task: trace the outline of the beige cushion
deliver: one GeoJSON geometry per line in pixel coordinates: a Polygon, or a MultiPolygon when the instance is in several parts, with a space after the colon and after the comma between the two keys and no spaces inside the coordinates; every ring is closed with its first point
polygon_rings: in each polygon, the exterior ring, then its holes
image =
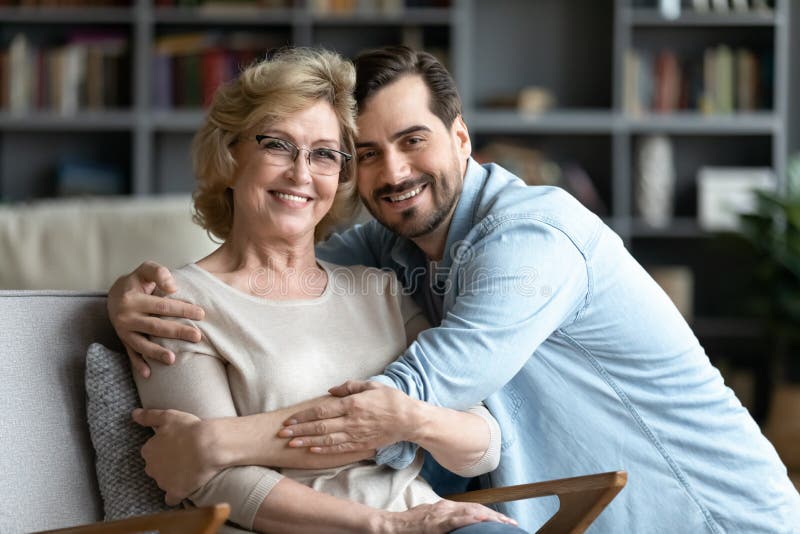
{"type": "Polygon", "coordinates": [[[177,267],[204,257],[216,247],[204,231],[191,221],[191,201],[188,195],[175,196],[62,199],[0,207],[0,285],[0,289],[65,289],[106,291],[119,275],[130,271],[146,259],[154,260],[169,267],[177,267]]]}

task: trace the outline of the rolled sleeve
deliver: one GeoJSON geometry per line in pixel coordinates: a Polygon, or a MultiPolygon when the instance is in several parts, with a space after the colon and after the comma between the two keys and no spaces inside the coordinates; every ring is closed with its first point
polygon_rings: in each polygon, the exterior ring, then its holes
{"type": "Polygon", "coordinates": [[[280,480],[284,478],[280,473],[268,468],[256,466],[244,466],[225,469],[216,475],[203,486],[191,494],[188,498],[197,506],[206,506],[224,502],[228,503],[231,509],[229,520],[247,529],[252,530],[256,515],[262,503],[270,492],[280,480]]]}

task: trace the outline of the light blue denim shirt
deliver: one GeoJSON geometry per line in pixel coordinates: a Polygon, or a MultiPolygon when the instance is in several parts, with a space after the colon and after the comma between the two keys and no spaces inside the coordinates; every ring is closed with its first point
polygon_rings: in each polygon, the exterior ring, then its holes
{"type": "MultiPolygon", "coordinates": [[[[628,484],[592,526],[594,532],[800,532],[800,499],[775,451],[718,373],[675,306],[603,222],[560,188],[530,187],[497,165],[480,166],[470,159],[463,188],[448,235],[445,257],[437,264],[429,263],[416,246],[373,221],[337,235],[317,248],[320,258],[337,263],[359,263],[392,269],[439,328],[428,329],[377,380],[396,387],[415,398],[461,410],[483,400],[500,424],[503,436],[500,466],[482,483],[503,486],[617,470],[628,471],[628,484]]],[[[523,528],[535,532],[558,507],[555,497],[505,503],[497,509],[517,519],[523,528]]],[[[410,462],[415,450],[411,444],[397,444],[381,451],[377,460],[398,467],[410,462]]],[[[437,491],[447,491],[448,477],[429,463],[424,473],[437,491]]]]}

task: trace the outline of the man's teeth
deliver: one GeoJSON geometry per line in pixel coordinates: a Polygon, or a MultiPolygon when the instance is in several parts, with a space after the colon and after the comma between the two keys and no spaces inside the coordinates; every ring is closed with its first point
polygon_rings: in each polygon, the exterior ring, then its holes
{"type": "Polygon", "coordinates": [[[397,196],[390,196],[389,199],[392,202],[397,202],[405,200],[413,197],[419,194],[422,190],[424,186],[420,186],[420,187],[397,196]]]}
{"type": "Polygon", "coordinates": [[[304,202],[310,200],[307,198],[298,196],[284,193],[280,192],[275,192],[274,194],[281,199],[289,201],[304,202]]]}

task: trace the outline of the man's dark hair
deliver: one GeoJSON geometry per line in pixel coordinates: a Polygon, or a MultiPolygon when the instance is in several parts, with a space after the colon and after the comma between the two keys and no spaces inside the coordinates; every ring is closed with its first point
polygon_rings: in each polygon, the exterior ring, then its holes
{"type": "Polygon", "coordinates": [[[405,46],[389,46],[359,54],[355,59],[356,73],[355,99],[359,110],[363,109],[364,102],[377,91],[405,75],[420,75],[430,92],[430,111],[435,115],[449,128],[455,119],[462,111],[461,101],[453,78],[447,70],[432,54],[422,51],[417,51],[405,46]]]}

